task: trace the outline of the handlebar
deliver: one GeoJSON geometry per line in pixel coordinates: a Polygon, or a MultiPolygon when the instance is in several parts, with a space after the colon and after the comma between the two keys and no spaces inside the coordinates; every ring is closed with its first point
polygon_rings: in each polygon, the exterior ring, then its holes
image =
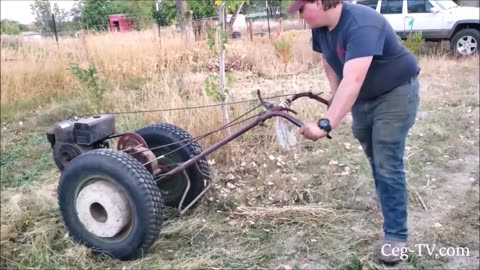
{"type": "MultiPolygon", "coordinates": [[[[274,105],[264,100],[261,95],[260,90],[257,90],[257,95],[259,99],[261,104],[267,111],[268,118],[275,116],[279,116],[284,118],[292,123],[298,127],[302,127],[304,124],[302,121],[285,112],[290,112],[294,114],[298,114],[297,112],[289,108],[290,104],[294,101],[298,99],[303,97],[307,97],[315,100],[329,106],[329,102],[325,99],[319,96],[319,95],[323,93],[315,94],[311,92],[306,92],[298,93],[289,98],[286,99],[283,104],[287,106],[274,105]]],[[[331,139],[331,136],[327,135],[328,138],[331,139]]]]}

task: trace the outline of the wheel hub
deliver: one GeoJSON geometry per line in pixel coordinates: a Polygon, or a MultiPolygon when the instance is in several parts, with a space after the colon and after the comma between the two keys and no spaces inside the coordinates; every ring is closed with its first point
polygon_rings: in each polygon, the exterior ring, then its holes
{"type": "Polygon", "coordinates": [[[466,36],[458,40],[457,45],[457,50],[463,55],[469,55],[475,52],[477,49],[478,44],[477,43],[475,39],[471,36],[466,36]]]}
{"type": "Polygon", "coordinates": [[[124,133],[120,138],[117,145],[117,150],[124,151],[129,154],[135,158],[144,165],[147,170],[154,175],[160,172],[158,170],[159,168],[158,161],[156,157],[153,152],[149,149],[147,144],[145,140],[139,135],[135,133],[124,133]]]}
{"type": "Polygon", "coordinates": [[[101,180],[93,183],[87,186],[80,191],[76,201],[76,210],[80,221],[89,232],[99,237],[113,237],[119,234],[124,229],[126,225],[130,223],[131,217],[130,209],[128,200],[121,190],[115,185],[109,181],[101,180]]]}

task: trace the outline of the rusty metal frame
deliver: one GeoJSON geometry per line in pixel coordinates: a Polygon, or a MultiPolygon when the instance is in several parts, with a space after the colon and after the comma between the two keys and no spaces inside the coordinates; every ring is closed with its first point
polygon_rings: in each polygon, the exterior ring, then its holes
{"type": "MultiPolygon", "coordinates": [[[[171,170],[163,174],[159,175],[156,181],[168,181],[169,177],[182,172],[186,174],[185,170],[196,163],[201,159],[207,156],[258,125],[262,125],[267,120],[274,117],[282,117],[298,127],[303,127],[303,122],[287,113],[290,112],[297,114],[294,110],[287,107],[281,106],[276,106],[263,100],[259,90],[257,90],[257,95],[261,103],[266,110],[258,115],[253,121],[247,124],[234,133],[209,147],[199,154],[193,157],[171,170]]],[[[293,95],[291,98],[284,101],[289,105],[296,100],[303,97],[308,97],[329,106],[329,102],[318,95],[311,92],[304,92],[293,95]]],[[[211,185],[210,183],[186,208],[182,210],[181,209],[183,203],[180,204],[178,208],[181,214],[182,214],[196,202],[200,197],[204,195],[211,185]]],[[[187,176],[187,180],[190,181],[190,180],[187,176]]],[[[186,191],[184,195],[186,195],[186,191]]]]}

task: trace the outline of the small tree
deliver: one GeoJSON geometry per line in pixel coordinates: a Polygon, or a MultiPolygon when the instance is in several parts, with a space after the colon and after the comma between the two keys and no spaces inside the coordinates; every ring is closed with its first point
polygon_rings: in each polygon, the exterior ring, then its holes
{"type": "Polygon", "coordinates": [[[52,24],[52,19],[51,5],[49,0],[36,0],[30,5],[32,13],[35,17],[35,26],[39,31],[43,33],[48,32],[46,33],[51,32],[52,27],[51,22],[52,24]]]}
{"type": "Polygon", "coordinates": [[[7,20],[2,20],[1,23],[1,28],[0,33],[3,34],[11,35],[15,35],[20,33],[20,29],[18,25],[14,23],[7,20]]]}

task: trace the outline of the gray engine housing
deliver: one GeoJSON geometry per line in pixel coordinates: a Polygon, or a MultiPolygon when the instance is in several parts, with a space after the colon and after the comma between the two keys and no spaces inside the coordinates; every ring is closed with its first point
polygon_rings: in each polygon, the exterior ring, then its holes
{"type": "Polygon", "coordinates": [[[108,148],[109,146],[105,140],[116,132],[115,125],[115,120],[113,114],[102,114],[76,120],[66,120],[56,123],[47,134],[47,138],[51,145],[53,152],[53,157],[58,169],[63,170],[68,163],[79,155],[97,148],[108,148]]]}

